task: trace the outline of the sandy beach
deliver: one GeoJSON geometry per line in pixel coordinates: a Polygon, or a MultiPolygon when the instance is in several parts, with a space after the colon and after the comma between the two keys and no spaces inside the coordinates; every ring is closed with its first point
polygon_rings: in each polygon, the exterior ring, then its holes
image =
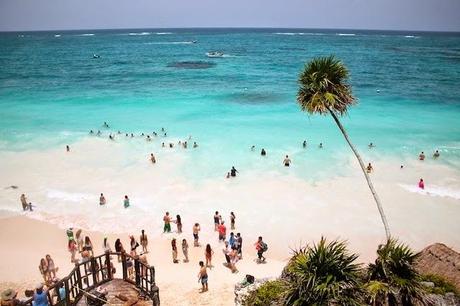
{"type": "MultiPolygon", "coordinates": [[[[281,273],[292,248],[317,240],[323,235],[330,239],[346,239],[352,251],[360,254],[359,260],[364,263],[373,259],[377,245],[385,239],[383,227],[371,195],[356,163],[352,158],[344,166],[349,175],[312,182],[290,175],[282,169],[265,173],[244,173],[233,179],[219,178],[193,182],[175,174],[190,161],[180,152],[160,152],[157,158],[161,161],[155,165],[149,164],[147,151],[132,155],[133,150],[119,144],[97,139],[86,139],[72,146],[73,150],[69,153],[56,149],[37,152],[0,152],[1,166],[5,174],[0,177],[0,186],[18,185],[18,189],[7,188],[0,191],[2,210],[0,229],[2,260],[0,264],[0,285],[2,289],[11,286],[22,288],[34,284],[41,279],[38,269],[39,259],[50,253],[59,269],[58,276],[65,276],[72,267],[67,249],[65,229],[69,227],[81,228],[92,239],[96,253],[102,253],[102,238],[107,235],[112,246],[116,238],[121,238],[124,245],[129,245],[128,235],[139,237],[140,229],[145,229],[150,241],[148,260],[156,268],[156,277],[163,305],[233,305],[233,286],[248,273],[257,277],[276,277],[281,273]],[[198,261],[204,259],[204,248],[190,248],[190,263],[172,264],[170,242],[173,237],[184,238],[193,243],[191,229],[195,221],[202,225],[200,243],[210,243],[215,252],[214,268],[210,273],[210,292],[200,295],[197,281],[198,261]],[[229,225],[229,211],[234,211],[237,217],[235,232],[242,232],[244,259],[237,264],[240,273],[232,274],[223,265],[222,244],[218,243],[217,234],[213,229],[212,216],[217,209],[229,225]],[[162,234],[162,217],[166,211],[182,216],[184,234],[162,234]],[[268,264],[258,265],[254,262],[256,256],[253,245],[260,234],[269,245],[268,264]],[[19,197],[23,191],[36,207],[34,212],[21,212],[19,197]],[[124,210],[121,200],[128,189],[132,206],[124,210]],[[98,206],[98,194],[103,191],[109,201],[105,207],[98,206]]],[[[417,250],[435,242],[442,242],[459,251],[460,180],[456,169],[433,159],[404,161],[404,169],[400,169],[401,161],[372,156],[374,171],[372,177],[382,200],[393,235],[417,250]],[[426,182],[426,190],[419,190],[415,185],[422,176],[426,182]]],[[[293,167],[303,167],[294,162],[293,167]]]]}

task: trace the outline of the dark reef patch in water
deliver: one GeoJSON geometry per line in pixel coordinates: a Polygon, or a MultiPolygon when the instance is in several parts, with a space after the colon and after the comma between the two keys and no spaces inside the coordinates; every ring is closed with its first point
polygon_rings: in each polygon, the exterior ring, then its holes
{"type": "Polygon", "coordinates": [[[216,66],[216,63],[212,62],[202,61],[182,61],[180,62],[176,62],[170,63],[166,66],[172,68],[189,69],[207,69],[216,66]]]}
{"type": "Polygon", "coordinates": [[[256,92],[244,91],[242,92],[238,92],[227,95],[224,99],[230,102],[236,103],[247,104],[256,104],[273,103],[277,103],[282,102],[283,96],[279,94],[270,92],[256,92]]]}

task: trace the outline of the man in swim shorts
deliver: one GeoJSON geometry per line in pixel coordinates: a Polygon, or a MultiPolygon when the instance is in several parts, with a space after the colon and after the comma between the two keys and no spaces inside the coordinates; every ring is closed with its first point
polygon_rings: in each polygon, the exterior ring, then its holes
{"type": "Polygon", "coordinates": [[[171,231],[171,224],[170,226],[171,219],[169,215],[169,211],[168,213],[167,211],[163,219],[164,223],[164,233],[170,233],[171,231]]]}

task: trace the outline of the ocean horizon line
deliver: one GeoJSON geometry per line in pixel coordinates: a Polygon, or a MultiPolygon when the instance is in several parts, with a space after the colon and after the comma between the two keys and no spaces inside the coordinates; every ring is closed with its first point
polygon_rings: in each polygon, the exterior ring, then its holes
{"type": "Polygon", "coordinates": [[[31,33],[68,32],[72,32],[95,31],[99,32],[120,31],[126,31],[133,30],[137,31],[142,30],[177,30],[181,31],[186,30],[216,30],[220,31],[225,30],[254,30],[262,32],[276,30],[295,30],[293,31],[305,30],[317,32],[322,31],[332,32],[337,31],[353,32],[351,31],[360,32],[393,33],[397,34],[406,33],[410,33],[451,34],[460,34],[460,31],[455,31],[445,30],[441,31],[435,30],[416,30],[400,29],[396,30],[392,29],[380,29],[346,28],[325,28],[303,27],[135,27],[133,28],[92,28],[70,29],[51,29],[29,30],[1,30],[0,33],[31,33]]]}

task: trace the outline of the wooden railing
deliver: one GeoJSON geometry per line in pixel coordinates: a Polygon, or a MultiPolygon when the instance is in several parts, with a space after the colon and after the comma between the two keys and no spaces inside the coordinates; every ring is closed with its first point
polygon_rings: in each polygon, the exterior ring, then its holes
{"type": "MultiPolygon", "coordinates": [[[[73,270],[65,277],[52,286],[48,287],[48,301],[50,306],[59,306],[64,305],[69,306],[76,305],[81,298],[95,288],[107,282],[113,280],[112,266],[114,260],[121,259],[123,280],[134,285],[146,296],[151,299],[154,306],[160,306],[159,294],[159,290],[155,283],[155,270],[153,266],[146,265],[137,258],[125,253],[110,252],[95,257],[91,257],[87,260],[76,264],[73,270]],[[62,300],[59,294],[59,288],[64,284],[65,292],[65,296],[62,300]],[[130,262],[132,265],[132,271],[131,276],[129,266],[130,262]]],[[[24,303],[27,305],[32,305],[33,298],[31,298],[24,303]]]]}

